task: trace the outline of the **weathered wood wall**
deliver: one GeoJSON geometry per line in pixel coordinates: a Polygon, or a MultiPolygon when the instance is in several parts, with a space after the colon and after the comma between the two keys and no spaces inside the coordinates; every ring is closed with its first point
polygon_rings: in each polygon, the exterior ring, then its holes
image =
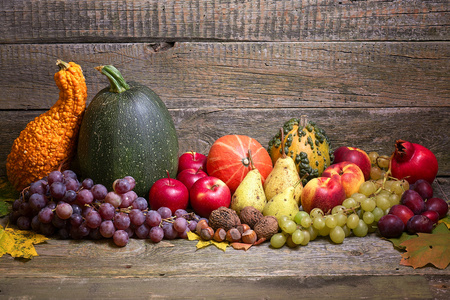
{"type": "MultiPolygon", "coordinates": [[[[139,81],[154,89],[168,106],[177,127],[181,152],[192,150],[206,153],[213,142],[222,135],[235,133],[252,136],[265,145],[283,123],[290,118],[306,115],[326,130],[334,147],[346,145],[390,155],[396,139],[404,139],[423,144],[435,153],[439,162],[438,195],[450,194],[450,5],[448,0],[361,0],[357,1],[313,0],[124,0],[120,1],[56,0],[0,0],[0,176],[4,176],[7,155],[14,140],[29,121],[51,107],[59,95],[53,80],[56,59],[71,60],[83,65],[90,99],[108,83],[93,67],[112,63],[130,80],[139,81]]],[[[0,263],[0,296],[12,298],[160,297],[179,298],[325,298],[384,298],[388,292],[391,298],[428,299],[449,299],[449,271],[430,267],[416,270],[398,265],[400,256],[390,243],[375,236],[359,239],[351,238],[342,245],[334,245],[326,240],[314,241],[304,248],[275,250],[265,246],[253,247],[248,252],[228,250],[224,253],[214,248],[196,251],[192,242],[180,240],[174,242],[175,248],[165,242],[158,244],[133,239],[126,248],[112,250],[108,241],[51,241],[36,247],[40,256],[27,263],[4,255],[0,263]]]]}

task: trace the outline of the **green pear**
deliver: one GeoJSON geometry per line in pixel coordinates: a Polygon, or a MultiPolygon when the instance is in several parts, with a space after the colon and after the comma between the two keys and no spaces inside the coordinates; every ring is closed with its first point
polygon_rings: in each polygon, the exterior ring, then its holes
{"type": "Polygon", "coordinates": [[[295,191],[295,186],[290,186],[280,193],[276,195],[265,204],[263,211],[263,216],[275,216],[280,222],[280,218],[284,215],[288,217],[289,219],[293,220],[295,216],[299,211],[299,206],[296,201],[294,197],[295,191]]]}
{"type": "MultiPolygon", "coordinates": [[[[230,207],[237,212],[238,216],[243,208],[247,206],[252,206],[258,210],[262,212],[263,209],[267,201],[264,191],[262,181],[262,177],[259,171],[254,166],[252,162],[252,169],[246,175],[235,191],[232,197],[230,207]]],[[[251,154],[249,150],[250,162],[251,160],[251,154]]]]}
{"type": "MultiPolygon", "coordinates": [[[[303,187],[301,183],[297,184],[299,182],[300,178],[297,168],[293,159],[289,156],[287,156],[283,151],[283,155],[276,160],[274,167],[266,179],[264,183],[264,188],[265,194],[267,199],[272,199],[276,195],[280,193],[289,187],[295,185],[294,198],[299,206],[301,202],[300,199],[303,187]]],[[[281,135],[282,145],[281,149],[284,149],[284,142],[283,131],[281,128],[281,135]]]]}

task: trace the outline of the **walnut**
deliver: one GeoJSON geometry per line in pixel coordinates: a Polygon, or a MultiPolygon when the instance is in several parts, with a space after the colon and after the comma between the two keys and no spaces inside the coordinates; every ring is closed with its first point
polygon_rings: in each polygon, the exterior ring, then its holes
{"type": "Polygon", "coordinates": [[[278,222],[276,218],[272,216],[265,216],[255,225],[254,230],[256,232],[258,239],[264,238],[267,240],[271,238],[272,236],[278,232],[278,222]]]}
{"type": "Polygon", "coordinates": [[[253,229],[256,224],[263,218],[263,215],[259,210],[252,206],[245,206],[241,211],[240,215],[240,219],[242,224],[246,224],[250,226],[253,229]]]}
{"type": "Polygon", "coordinates": [[[211,212],[210,216],[209,217],[209,226],[210,226],[215,230],[222,228],[226,231],[237,226],[237,225],[241,224],[239,217],[235,211],[226,207],[223,206],[211,212]]]}

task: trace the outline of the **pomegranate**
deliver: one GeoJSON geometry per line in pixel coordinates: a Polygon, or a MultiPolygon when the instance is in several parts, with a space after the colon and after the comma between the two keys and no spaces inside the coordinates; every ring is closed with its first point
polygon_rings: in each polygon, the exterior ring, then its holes
{"type": "Polygon", "coordinates": [[[392,176],[399,179],[405,178],[411,185],[420,179],[423,179],[427,181],[431,184],[434,180],[438,171],[438,163],[436,158],[432,151],[422,145],[402,140],[397,140],[395,146],[395,151],[391,158],[390,165],[392,176]]]}

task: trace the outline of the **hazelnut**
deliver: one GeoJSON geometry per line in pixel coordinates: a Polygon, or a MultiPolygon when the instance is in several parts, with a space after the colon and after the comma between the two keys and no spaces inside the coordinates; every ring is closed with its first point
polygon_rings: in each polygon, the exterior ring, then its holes
{"type": "Polygon", "coordinates": [[[226,231],[240,224],[241,224],[239,217],[235,211],[229,208],[223,206],[211,212],[210,216],[209,217],[209,226],[210,226],[215,230],[219,229],[217,228],[222,228],[226,231]]]}
{"type": "Polygon", "coordinates": [[[196,230],[197,234],[201,235],[201,230],[205,228],[210,227],[207,222],[206,219],[202,219],[197,223],[196,230]]]}
{"type": "Polygon", "coordinates": [[[228,230],[226,234],[226,240],[232,243],[232,242],[236,242],[240,241],[241,237],[241,234],[238,229],[234,228],[232,228],[228,230]]]}
{"type": "Polygon", "coordinates": [[[226,238],[226,231],[222,228],[220,228],[216,230],[214,234],[213,239],[218,242],[223,242],[226,238]]]}
{"type": "Polygon", "coordinates": [[[213,238],[214,234],[214,230],[210,227],[206,227],[201,230],[200,237],[204,240],[211,240],[213,238]]]}
{"type": "Polygon", "coordinates": [[[240,213],[240,217],[241,223],[247,224],[253,229],[256,224],[259,220],[263,218],[263,215],[259,210],[252,206],[247,206],[242,209],[240,213]]]}
{"type": "Polygon", "coordinates": [[[236,228],[240,231],[241,235],[246,231],[249,229],[251,229],[249,225],[245,224],[239,224],[241,225],[237,225],[236,228]]]}
{"type": "Polygon", "coordinates": [[[248,229],[243,233],[241,239],[242,237],[242,242],[249,244],[254,244],[257,240],[257,236],[254,230],[250,229],[248,229]]]}

